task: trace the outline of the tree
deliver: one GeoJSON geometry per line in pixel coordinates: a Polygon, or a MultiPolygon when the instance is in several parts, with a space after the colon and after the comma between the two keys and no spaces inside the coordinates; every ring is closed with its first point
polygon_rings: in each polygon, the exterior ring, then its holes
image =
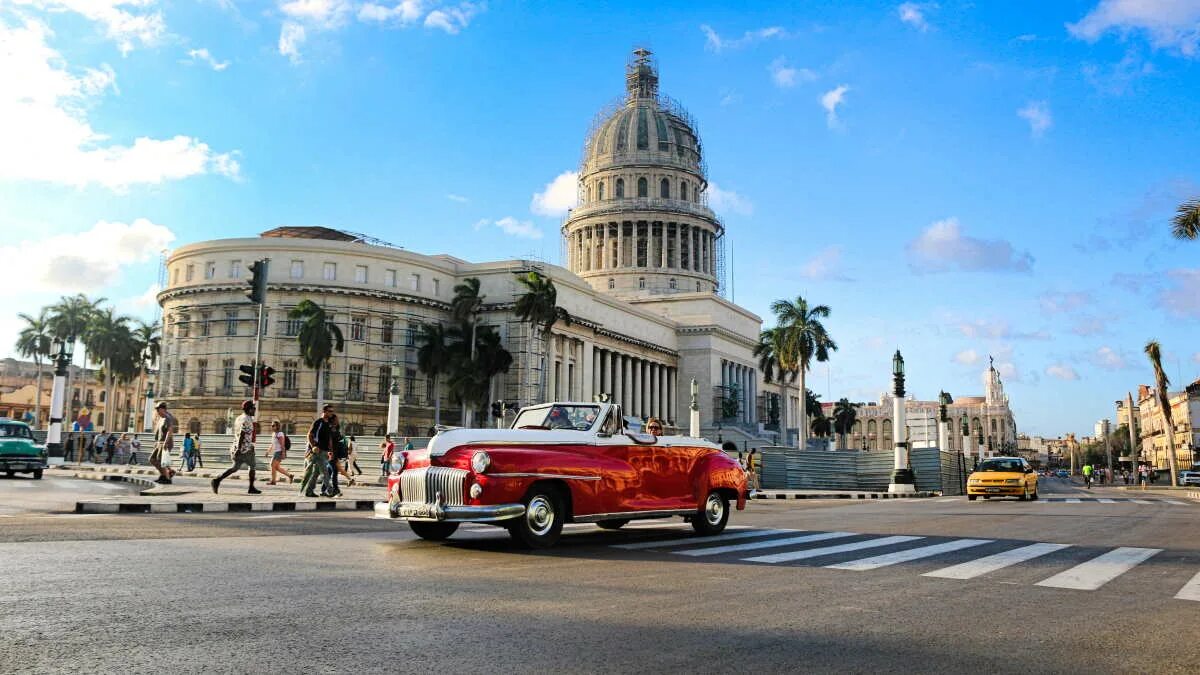
{"type": "Polygon", "coordinates": [[[456,329],[447,332],[451,339],[448,349],[451,355],[449,369],[448,385],[452,399],[464,404],[470,404],[476,409],[485,407],[491,397],[490,385],[494,376],[502,372],[507,372],[512,362],[512,356],[502,345],[499,334],[489,327],[483,326],[476,331],[475,358],[470,358],[470,349],[466,339],[467,332],[456,329]]]}
{"type": "Polygon", "coordinates": [[[135,350],[138,356],[138,367],[139,383],[137,391],[136,406],[133,412],[136,416],[141,409],[142,398],[145,391],[145,382],[150,370],[155,367],[161,354],[161,326],[158,322],[150,323],[139,321],[133,332],[133,337],[135,350]]]}
{"type": "MultiPolygon", "coordinates": [[[[572,322],[571,316],[564,308],[557,306],[557,291],[552,280],[536,271],[530,271],[526,273],[517,273],[517,279],[525,291],[516,298],[514,310],[519,319],[530,323],[534,335],[530,343],[537,340],[539,330],[543,341],[543,353],[549,354],[549,344],[552,334],[552,327],[561,320],[566,326],[572,322]]],[[[539,386],[539,398],[545,401],[545,368],[539,386]]],[[[530,347],[527,363],[529,377],[532,373],[532,347],[530,347]]]]}
{"type": "Polygon", "coordinates": [[[302,321],[297,336],[302,360],[306,366],[317,370],[316,410],[319,416],[325,403],[325,366],[335,351],[342,352],[344,348],[344,337],[339,327],[327,318],[325,310],[310,299],[304,299],[288,313],[288,318],[302,321]]]}
{"type": "Polygon", "coordinates": [[[20,331],[15,347],[21,355],[34,361],[36,370],[35,428],[42,420],[42,384],[43,380],[42,359],[51,357],[52,340],[48,317],[48,310],[43,307],[36,318],[24,313],[18,314],[18,318],[26,323],[20,331]]]}
{"type": "Polygon", "coordinates": [[[1195,240],[1200,237],[1200,198],[1195,198],[1185,202],[1178,207],[1176,215],[1172,218],[1172,234],[1179,239],[1195,240]]]}
{"type": "Polygon", "coordinates": [[[1162,367],[1161,360],[1161,349],[1158,342],[1153,340],[1147,343],[1144,350],[1153,368],[1155,376],[1155,396],[1164,418],[1168,449],[1168,460],[1172,487],[1177,486],[1176,450],[1173,417],[1169,399],[1168,388],[1170,381],[1162,367]]]}
{"type": "MultiPolygon", "coordinates": [[[[474,363],[476,355],[476,328],[478,320],[478,315],[482,307],[484,296],[480,294],[480,280],[472,276],[454,287],[454,296],[451,302],[451,316],[454,320],[468,329],[463,331],[470,334],[469,343],[470,348],[469,361],[474,363]]],[[[469,397],[460,399],[462,406],[462,418],[465,426],[471,426],[472,419],[468,417],[468,412],[473,417],[474,409],[468,410],[468,401],[473,400],[469,397]]],[[[477,380],[483,375],[477,371],[472,377],[477,380]]]]}
{"type": "Polygon", "coordinates": [[[841,438],[841,445],[844,450],[846,446],[845,436],[851,432],[857,421],[857,405],[853,404],[846,398],[842,398],[836,402],[833,410],[834,428],[841,438]]]}
{"type": "Polygon", "coordinates": [[[820,409],[817,409],[817,413],[813,416],[812,425],[812,431],[814,436],[820,438],[827,438],[831,435],[833,428],[830,418],[824,416],[820,409]]]}
{"type": "Polygon", "coordinates": [[[133,336],[129,323],[131,319],[125,316],[118,316],[111,307],[98,310],[93,314],[85,331],[83,342],[86,348],[103,370],[104,412],[105,429],[111,431],[117,428],[112,416],[113,408],[112,392],[113,384],[119,373],[127,376],[132,370],[132,364],[136,363],[136,355],[133,349],[133,336]]]}
{"type": "Polygon", "coordinates": [[[778,328],[761,331],[758,344],[754,348],[753,355],[758,361],[758,369],[763,372],[764,382],[768,384],[777,381],[780,388],[779,427],[783,444],[787,445],[787,426],[786,422],[787,406],[787,385],[796,379],[797,373],[782,366],[777,356],[782,341],[782,331],[778,328]]]}
{"type": "Polygon", "coordinates": [[[441,324],[423,324],[420,329],[417,338],[419,345],[417,352],[418,368],[425,376],[431,378],[434,384],[435,407],[434,420],[435,426],[440,424],[441,376],[449,371],[453,357],[448,332],[441,324]]]}
{"type": "MultiPolygon", "coordinates": [[[[49,324],[52,335],[60,340],[74,342],[83,340],[93,315],[99,310],[99,305],[107,300],[102,297],[90,301],[83,293],[72,296],[64,296],[56,303],[49,308],[49,324]]],[[[70,417],[72,411],[70,406],[73,376],[68,368],[68,373],[64,397],[67,402],[63,409],[64,417],[70,417]]],[[[85,343],[82,358],[82,366],[86,370],[88,362],[88,351],[85,343]]]]}
{"type": "MultiPolygon", "coordinates": [[[[805,391],[806,374],[814,359],[818,362],[828,361],[830,351],[836,351],[837,345],[830,337],[820,320],[829,316],[831,312],[829,306],[819,305],[811,307],[803,297],[798,296],[795,301],[779,300],[772,303],[771,310],[776,316],[777,327],[781,332],[776,357],[784,367],[797,372],[800,391],[805,391]]],[[[807,438],[807,428],[806,397],[801,397],[799,416],[799,430],[798,447],[804,448],[807,438]]]]}

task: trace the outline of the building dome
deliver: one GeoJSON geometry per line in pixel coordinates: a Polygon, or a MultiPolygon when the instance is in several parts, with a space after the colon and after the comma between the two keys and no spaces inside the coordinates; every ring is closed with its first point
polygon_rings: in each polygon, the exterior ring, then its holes
{"type": "Polygon", "coordinates": [[[724,226],[707,205],[707,173],[696,123],[681,105],[658,93],[658,72],[647,50],[637,49],[626,69],[626,97],[598,114],[586,137],[579,178],[579,206],[572,211],[562,229],[568,267],[598,290],[623,295],[691,292],[720,293],[724,226]]]}

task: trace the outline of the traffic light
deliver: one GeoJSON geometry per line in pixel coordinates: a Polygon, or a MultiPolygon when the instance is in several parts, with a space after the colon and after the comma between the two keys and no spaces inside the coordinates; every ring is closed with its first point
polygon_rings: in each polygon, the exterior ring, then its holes
{"type": "Polygon", "coordinates": [[[491,414],[493,418],[500,418],[503,414],[501,410],[501,402],[497,401],[491,402],[491,414]]]}
{"type": "Polygon", "coordinates": [[[250,288],[246,292],[246,296],[253,302],[259,304],[264,303],[266,294],[268,266],[268,261],[264,259],[253,262],[249,267],[249,279],[246,281],[250,288]]]}
{"type": "Polygon", "coordinates": [[[239,376],[239,382],[240,381],[248,386],[253,386],[254,382],[254,378],[255,368],[253,364],[244,364],[239,366],[239,369],[243,374],[239,376]]]}
{"type": "Polygon", "coordinates": [[[269,366],[263,365],[260,370],[259,383],[260,388],[265,388],[275,383],[275,381],[272,376],[275,372],[275,370],[269,366]]]}

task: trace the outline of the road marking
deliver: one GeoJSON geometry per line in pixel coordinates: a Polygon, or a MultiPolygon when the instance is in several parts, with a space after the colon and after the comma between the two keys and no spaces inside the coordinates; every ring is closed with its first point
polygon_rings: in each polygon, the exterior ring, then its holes
{"type": "Polygon", "coordinates": [[[954,551],[990,543],[995,540],[961,539],[917,548],[842,563],[827,565],[828,568],[858,571],[866,571],[954,551]]]}
{"type": "Polygon", "coordinates": [[[1037,583],[1038,586],[1086,590],[1094,590],[1156,554],[1163,549],[1150,548],[1120,547],[1037,583]]]}
{"type": "Polygon", "coordinates": [[[613,548],[632,550],[682,546],[692,544],[734,540],[746,538],[796,532],[796,530],[776,529],[752,530],[702,537],[688,537],[676,539],[613,545],[613,548]]]}
{"type": "Polygon", "coordinates": [[[1064,499],[1065,503],[1081,503],[1081,499],[1075,498],[1066,498],[1068,499],[1064,499]]]}
{"type": "Polygon", "coordinates": [[[778,539],[697,549],[685,551],[677,551],[675,554],[689,556],[701,556],[714,555],[734,551],[779,547],[852,536],[857,536],[857,533],[849,532],[833,532],[829,533],[821,533],[778,539]]]}
{"type": "Polygon", "coordinates": [[[1096,500],[1100,503],[1105,503],[1109,504],[1116,503],[1116,501],[1112,499],[1104,498],[1100,498],[1096,500]]]}
{"type": "Polygon", "coordinates": [[[1161,500],[1162,502],[1173,505],[1187,505],[1183,502],[1181,502],[1173,500],[1167,500],[1163,499],[1165,500],[1161,500]]]}
{"type": "Polygon", "coordinates": [[[939,503],[953,502],[958,500],[955,498],[943,498],[945,499],[941,499],[935,500],[939,503]]]}
{"type": "Polygon", "coordinates": [[[864,549],[881,547],[918,540],[925,538],[918,536],[892,536],[846,544],[805,550],[780,553],[743,559],[750,562],[775,563],[791,561],[864,549]]]}
{"type": "Polygon", "coordinates": [[[29,488],[33,487],[33,482],[17,481],[12,481],[9,485],[16,487],[25,488],[29,488]]]}
{"type": "Polygon", "coordinates": [[[1183,600],[1200,601],[1200,573],[1198,573],[1173,597],[1183,600]]]}
{"type": "Polygon", "coordinates": [[[1153,504],[1154,502],[1149,500],[1137,499],[1130,499],[1129,501],[1133,503],[1142,504],[1153,504]]]}
{"type": "Polygon", "coordinates": [[[1036,543],[941,569],[923,574],[924,576],[953,579],[969,579],[988,574],[1007,567],[1069,547],[1069,545],[1049,543],[1036,543]]]}

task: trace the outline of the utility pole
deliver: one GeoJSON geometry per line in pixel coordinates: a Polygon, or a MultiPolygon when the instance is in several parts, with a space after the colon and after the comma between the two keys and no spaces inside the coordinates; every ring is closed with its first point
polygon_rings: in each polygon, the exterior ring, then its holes
{"type": "Polygon", "coordinates": [[[258,305],[258,313],[256,327],[256,341],[252,380],[252,396],[257,418],[261,388],[263,376],[262,351],[263,327],[269,265],[269,257],[254,262],[249,267],[250,277],[248,281],[249,289],[246,294],[250,300],[258,305]]]}

